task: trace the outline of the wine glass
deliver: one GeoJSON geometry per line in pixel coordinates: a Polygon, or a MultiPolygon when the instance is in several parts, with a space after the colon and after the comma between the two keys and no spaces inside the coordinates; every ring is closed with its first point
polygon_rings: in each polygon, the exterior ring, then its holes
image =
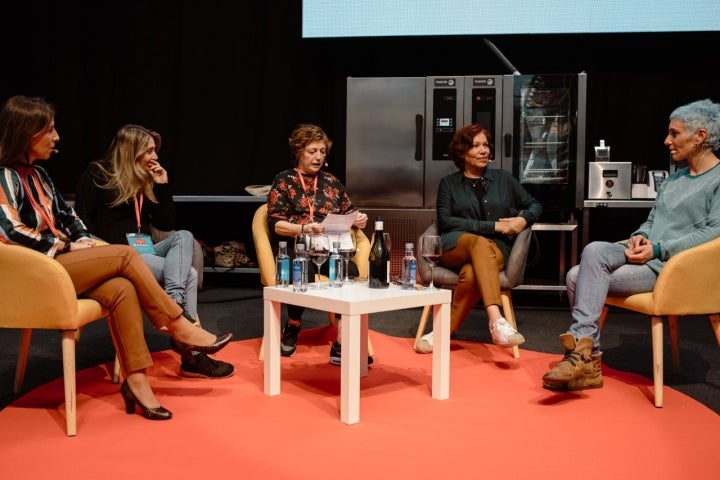
{"type": "Polygon", "coordinates": [[[324,289],[328,287],[320,284],[320,266],[328,259],[330,252],[330,247],[329,236],[322,234],[309,236],[309,250],[308,250],[310,258],[317,267],[317,271],[315,277],[315,281],[312,288],[315,289],[324,289]]]}
{"type": "Polygon", "coordinates": [[[340,247],[338,251],[342,256],[344,260],[344,276],[343,285],[350,285],[351,281],[349,278],[349,262],[351,258],[356,252],[356,246],[354,238],[349,232],[343,232],[339,236],[340,247]]]}
{"type": "Polygon", "coordinates": [[[383,237],[385,245],[389,254],[390,254],[392,246],[391,243],[391,238],[389,233],[385,232],[383,232],[383,237]]]}
{"type": "Polygon", "coordinates": [[[431,267],[431,282],[427,290],[440,290],[434,286],[433,275],[433,268],[437,265],[442,254],[442,246],[441,237],[436,235],[428,235],[423,237],[422,242],[422,249],[421,253],[422,257],[431,267]]]}
{"type": "Polygon", "coordinates": [[[295,237],[294,250],[295,256],[297,256],[297,245],[300,244],[304,244],[305,246],[305,252],[308,253],[309,251],[309,237],[306,233],[302,233],[295,237]]]}

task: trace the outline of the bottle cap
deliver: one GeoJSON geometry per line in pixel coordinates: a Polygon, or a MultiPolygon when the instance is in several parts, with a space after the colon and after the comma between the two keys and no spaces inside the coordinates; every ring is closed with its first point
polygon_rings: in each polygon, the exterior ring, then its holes
{"type": "Polygon", "coordinates": [[[412,243],[406,243],[405,246],[406,250],[410,249],[411,251],[414,247],[414,244],[412,243]]]}
{"type": "Polygon", "coordinates": [[[279,247],[281,248],[283,247],[287,247],[287,242],[285,241],[280,241],[279,243],[279,247]]]}

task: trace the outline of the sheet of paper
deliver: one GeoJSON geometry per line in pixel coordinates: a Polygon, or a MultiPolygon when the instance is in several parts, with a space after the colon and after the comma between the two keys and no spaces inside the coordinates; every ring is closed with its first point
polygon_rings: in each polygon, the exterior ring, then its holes
{"type": "Polygon", "coordinates": [[[325,233],[329,235],[338,235],[341,233],[348,232],[352,226],[358,214],[357,210],[348,214],[328,214],[322,223],[325,233]]]}

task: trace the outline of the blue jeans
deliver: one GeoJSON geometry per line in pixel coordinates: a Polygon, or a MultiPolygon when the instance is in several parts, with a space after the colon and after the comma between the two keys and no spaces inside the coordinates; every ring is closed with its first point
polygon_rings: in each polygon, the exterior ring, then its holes
{"type": "Polygon", "coordinates": [[[198,275],[196,270],[192,267],[193,249],[193,236],[191,232],[184,230],[178,230],[167,238],[155,244],[155,254],[146,254],[140,255],[149,267],[157,281],[162,285],[169,296],[184,307],[188,314],[193,318],[197,318],[197,289],[198,275]]]}
{"type": "Polygon", "coordinates": [[[571,309],[572,322],[568,332],[577,337],[590,337],[594,343],[593,353],[599,353],[600,345],[599,318],[607,295],[623,297],[633,294],[653,291],[657,278],[656,273],[644,264],[628,264],[624,252],[626,246],[619,244],[599,241],[588,244],[583,250],[579,264],[571,268],[566,277],[567,293],[571,309]]]}

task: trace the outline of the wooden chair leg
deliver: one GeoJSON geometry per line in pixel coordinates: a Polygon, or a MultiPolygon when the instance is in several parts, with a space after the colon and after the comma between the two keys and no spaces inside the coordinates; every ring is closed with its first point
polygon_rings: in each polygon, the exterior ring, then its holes
{"type": "Polygon", "coordinates": [[[655,406],[659,408],[663,406],[663,318],[658,316],[652,316],[651,321],[652,351],[653,353],[653,371],[655,406]]]}
{"type": "Polygon", "coordinates": [[[15,380],[13,392],[16,394],[20,393],[22,390],[26,368],[30,343],[32,335],[32,329],[22,329],[21,338],[18,350],[18,355],[17,359],[15,380]]]}
{"type": "MultiPolygon", "coordinates": [[[[501,296],[502,308],[504,317],[513,328],[517,331],[517,327],[511,295],[511,291],[508,289],[504,290],[501,290],[501,296]]],[[[513,356],[516,360],[520,358],[519,350],[519,346],[512,347],[513,356]]]]}
{"type": "Polygon", "coordinates": [[[114,363],[112,379],[112,383],[117,384],[120,382],[121,374],[121,367],[119,359],[117,355],[116,354],[114,363]]]}
{"type": "Polygon", "coordinates": [[[76,417],[76,370],[75,361],[76,339],[76,330],[64,330],[62,333],[62,348],[63,370],[64,387],[66,414],[66,428],[68,436],[75,436],[77,432],[76,417]]]}
{"type": "Polygon", "coordinates": [[[259,361],[263,361],[264,350],[265,346],[265,340],[264,335],[261,339],[261,344],[259,350],[258,359],[259,361]]]}
{"type": "Polygon", "coordinates": [[[427,304],[423,309],[417,331],[413,348],[417,349],[418,342],[424,333],[428,319],[430,314],[430,309],[433,307],[427,304]]]}

